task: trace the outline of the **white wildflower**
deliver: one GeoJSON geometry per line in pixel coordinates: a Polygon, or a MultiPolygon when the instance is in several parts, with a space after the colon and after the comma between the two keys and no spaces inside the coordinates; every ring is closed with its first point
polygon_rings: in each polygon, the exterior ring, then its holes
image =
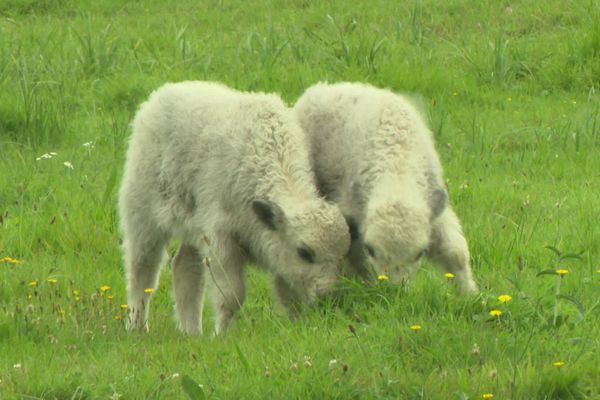
{"type": "Polygon", "coordinates": [[[71,162],[70,161],[66,161],[62,164],[66,167],[71,170],[75,169],[74,168],[71,162]]]}
{"type": "Polygon", "coordinates": [[[306,355],[304,357],[304,365],[307,369],[308,368],[312,367],[312,360],[310,356],[306,355]]]}
{"type": "Polygon", "coordinates": [[[94,143],[91,141],[85,143],[84,142],[82,146],[90,149],[94,148],[94,143]]]}
{"type": "Polygon", "coordinates": [[[46,153],[38,157],[36,157],[36,161],[38,161],[44,159],[50,159],[57,155],[57,153],[53,152],[48,152],[50,153],[46,153]]]}

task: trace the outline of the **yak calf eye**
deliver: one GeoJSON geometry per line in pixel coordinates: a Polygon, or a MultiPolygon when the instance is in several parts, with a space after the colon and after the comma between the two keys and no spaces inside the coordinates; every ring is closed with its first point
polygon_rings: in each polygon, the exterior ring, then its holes
{"type": "Polygon", "coordinates": [[[366,250],[369,255],[373,258],[375,258],[375,252],[372,246],[367,244],[366,243],[365,248],[366,250]]]}
{"type": "Polygon", "coordinates": [[[297,250],[298,256],[308,263],[314,263],[315,259],[315,254],[313,250],[309,248],[303,247],[298,247],[297,250]]]}

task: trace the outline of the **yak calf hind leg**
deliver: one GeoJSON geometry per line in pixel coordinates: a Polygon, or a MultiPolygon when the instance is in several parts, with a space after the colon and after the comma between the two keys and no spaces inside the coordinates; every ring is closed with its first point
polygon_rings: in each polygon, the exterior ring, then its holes
{"type": "Polygon", "coordinates": [[[204,265],[202,265],[202,256],[199,250],[193,246],[182,244],[179,249],[173,261],[173,285],[176,307],[176,313],[180,330],[190,335],[202,334],[202,320],[203,298],[205,282],[204,277],[204,265]]]}

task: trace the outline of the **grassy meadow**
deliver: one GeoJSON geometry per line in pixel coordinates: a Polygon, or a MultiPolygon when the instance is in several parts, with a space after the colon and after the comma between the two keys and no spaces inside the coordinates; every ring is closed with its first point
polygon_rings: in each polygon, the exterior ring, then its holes
{"type": "MultiPolygon", "coordinates": [[[[322,399],[600,399],[600,2],[596,0],[401,1],[169,0],[162,1],[0,0],[0,359],[0,399],[322,399]],[[238,89],[279,92],[291,105],[308,86],[319,81],[363,81],[418,96],[436,139],[454,208],[461,219],[470,244],[474,274],[481,288],[480,296],[460,296],[439,270],[427,263],[410,285],[396,288],[384,281],[372,286],[345,281],[338,294],[291,322],[271,296],[269,275],[249,268],[248,298],[233,329],[222,337],[186,337],[177,331],[173,315],[170,266],[165,267],[151,306],[149,334],[125,332],[126,298],[116,203],[130,123],[138,105],[163,82],[189,80],[218,80],[238,89]]],[[[205,327],[212,327],[211,308],[206,306],[205,327]]]]}

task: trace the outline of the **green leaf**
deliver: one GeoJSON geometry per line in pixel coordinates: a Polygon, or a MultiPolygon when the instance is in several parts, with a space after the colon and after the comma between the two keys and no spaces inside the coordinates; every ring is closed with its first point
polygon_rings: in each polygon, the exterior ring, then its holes
{"type": "Polygon", "coordinates": [[[584,314],[585,316],[586,310],[584,306],[581,302],[572,296],[564,294],[559,294],[558,293],[557,298],[566,300],[572,303],[576,306],[580,313],[583,318],[584,314]]]}
{"type": "Polygon", "coordinates": [[[234,343],[234,346],[237,354],[246,371],[248,372],[250,370],[250,366],[245,356],[242,352],[237,343],[234,343]]]}
{"type": "Polygon", "coordinates": [[[558,274],[555,269],[546,269],[548,270],[544,270],[536,274],[536,278],[537,277],[544,275],[558,275],[558,274]]]}
{"type": "Polygon", "coordinates": [[[106,183],[106,184],[101,203],[102,204],[102,208],[105,208],[107,204],[110,199],[111,195],[116,184],[118,172],[117,168],[113,163],[113,167],[112,169],[109,177],[106,183]]]}
{"type": "Polygon", "coordinates": [[[517,291],[521,292],[522,290],[522,288],[520,282],[514,279],[510,278],[506,278],[517,290],[517,291]]]}
{"type": "Polygon", "coordinates": [[[187,395],[191,400],[197,400],[206,399],[205,393],[200,385],[190,377],[187,375],[182,375],[181,382],[182,388],[187,395]]]}
{"type": "Polygon", "coordinates": [[[551,251],[559,258],[561,258],[562,252],[555,247],[553,246],[545,246],[545,248],[551,251]]]}
{"type": "Polygon", "coordinates": [[[574,259],[583,260],[582,253],[569,253],[560,256],[561,261],[567,259],[574,259]]]}

